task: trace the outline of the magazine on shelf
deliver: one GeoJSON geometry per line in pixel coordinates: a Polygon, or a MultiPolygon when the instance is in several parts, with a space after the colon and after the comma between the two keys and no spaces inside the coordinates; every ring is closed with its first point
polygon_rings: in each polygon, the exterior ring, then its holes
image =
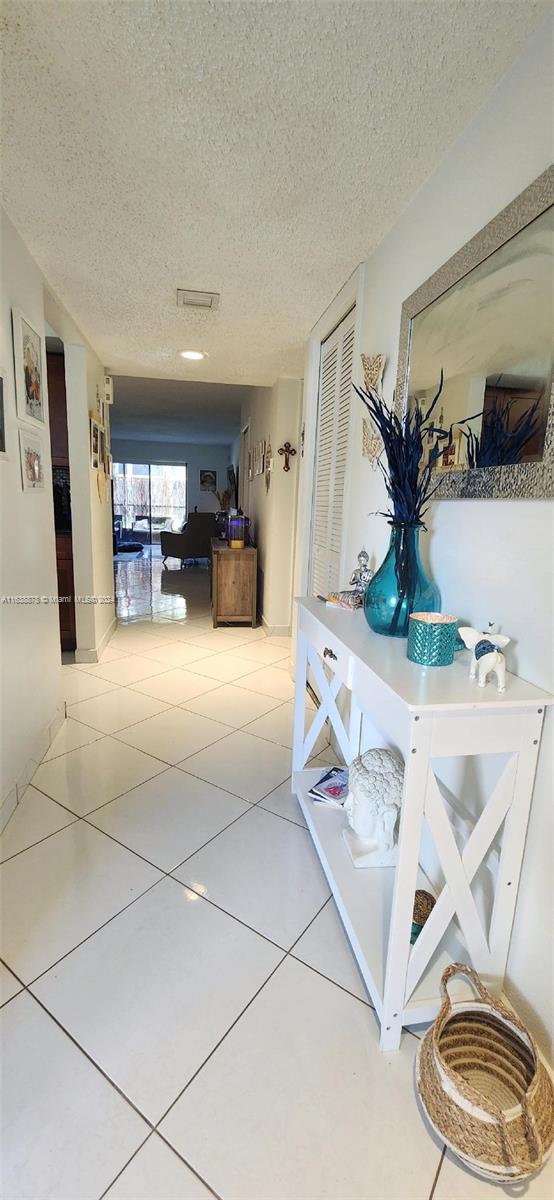
{"type": "Polygon", "coordinates": [[[309,793],[310,798],[316,802],[324,804],[339,809],[343,808],[348,792],[348,768],[335,766],[329,769],[311,789],[309,793]]]}

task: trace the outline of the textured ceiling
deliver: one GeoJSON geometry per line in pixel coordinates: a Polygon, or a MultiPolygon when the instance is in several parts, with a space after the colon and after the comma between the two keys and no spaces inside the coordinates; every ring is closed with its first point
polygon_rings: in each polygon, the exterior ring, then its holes
{"type": "Polygon", "coordinates": [[[53,287],[113,373],[271,385],[277,375],[301,372],[306,334],[349,274],[383,236],[494,87],[550,5],[528,0],[211,0],[10,0],[2,6],[5,41],[3,186],[5,206],[53,287]],[[175,307],[176,286],[222,292],[217,313],[185,313],[175,307]],[[198,365],[186,364],[176,353],[186,347],[205,349],[210,357],[198,365]]]}
{"type": "Polygon", "coordinates": [[[113,437],[158,441],[179,441],[193,443],[230,444],[240,431],[241,402],[247,397],[249,389],[243,386],[183,381],[114,376],[114,403],[111,413],[111,431],[113,437]]]}

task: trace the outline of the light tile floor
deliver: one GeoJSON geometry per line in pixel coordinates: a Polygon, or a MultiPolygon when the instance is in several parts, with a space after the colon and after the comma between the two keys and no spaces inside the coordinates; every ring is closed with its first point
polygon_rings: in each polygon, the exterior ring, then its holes
{"type": "MultiPolygon", "coordinates": [[[[118,563],[117,581],[120,609],[126,616],[98,665],[63,666],[69,716],[0,841],[3,941],[0,995],[4,1065],[2,1091],[3,1200],[272,1200],[462,1200],[495,1195],[492,1187],[466,1174],[426,1130],[416,1103],[412,1077],[417,1038],[406,1032],[399,1054],[380,1054],[375,1018],[290,785],[291,702],[290,639],[265,637],[264,630],[211,630],[207,608],[207,577],[204,571],[162,572],[160,561],[118,563]]],[[[524,1192],[532,1200],[551,1198],[553,1174],[546,1169],[524,1192]]],[[[324,768],[335,756],[322,738],[315,761],[324,768]]]]}

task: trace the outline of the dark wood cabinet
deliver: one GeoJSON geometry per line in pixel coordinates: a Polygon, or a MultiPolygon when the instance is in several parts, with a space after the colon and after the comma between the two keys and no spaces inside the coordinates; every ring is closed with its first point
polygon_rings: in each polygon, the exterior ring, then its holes
{"type": "Polygon", "coordinates": [[[235,623],[256,625],[257,617],[257,552],[255,547],[247,546],[241,549],[230,549],[226,542],[212,538],[211,547],[211,597],[213,622],[214,628],[223,623],[235,623]]]}
{"type": "Polygon", "coordinates": [[[52,463],[58,465],[69,465],[69,458],[65,374],[65,359],[63,353],[53,353],[47,350],[47,370],[49,405],[49,417],[52,463]]]}
{"type": "Polygon", "coordinates": [[[71,534],[56,534],[56,547],[60,632],[62,649],[74,649],[76,643],[73,562],[73,556],[71,534]]]}
{"type": "Polygon", "coordinates": [[[52,460],[56,548],[57,579],[58,583],[60,636],[62,652],[76,649],[76,617],[75,612],[71,504],[66,392],[65,383],[65,363],[63,348],[54,352],[47,349],[47,369],[49,404],[49,418],[52,460]]]}

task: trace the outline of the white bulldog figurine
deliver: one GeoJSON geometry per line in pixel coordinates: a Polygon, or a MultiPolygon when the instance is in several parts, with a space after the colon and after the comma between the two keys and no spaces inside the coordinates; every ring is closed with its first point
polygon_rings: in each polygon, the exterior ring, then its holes
{"type": "Polygon", "coordinates": [[[478,687],[484,687],[490,674],[495,674],[498,692],[505,692],[506,661],[501,649],[508,645],[511,639],[507,636],[489,632],[485,633],[469,627],[460,627],[458,631],[466,647],[472,651],[470,667],[470,679],[478,678],[478,687]]]}
{"type": "Polygon", "coordinates": [[[388,749],[375,748],[368,751],[353,761],[349,768],[349,793],[344,806],[350,828],[343,829],[343,836],[355,867],[385,866],[395,865],[397,858],[396,833],[403,789],[403,766],[398,757],[388,749]]]}

